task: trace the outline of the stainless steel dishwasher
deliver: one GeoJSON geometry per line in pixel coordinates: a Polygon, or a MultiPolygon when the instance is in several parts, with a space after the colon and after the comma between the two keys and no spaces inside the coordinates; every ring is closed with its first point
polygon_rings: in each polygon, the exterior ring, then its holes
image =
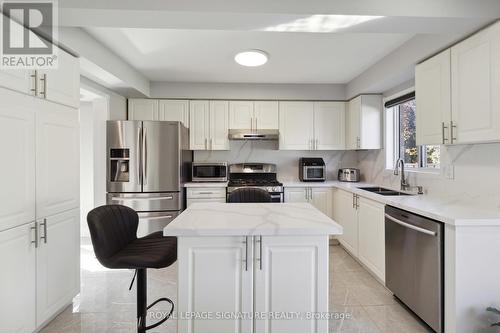
{"type": "Polygon", "coordinates": [[[386,286],[399,299],[434,330],[439,333],[443,333],[443,227],[442,223],[399,209],[386,205],[385,214],[386,264],[386,286]]]}

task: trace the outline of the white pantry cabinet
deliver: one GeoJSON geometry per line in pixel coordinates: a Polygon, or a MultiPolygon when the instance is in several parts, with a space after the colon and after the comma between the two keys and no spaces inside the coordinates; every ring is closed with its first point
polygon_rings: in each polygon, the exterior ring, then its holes
{"type": "Polygon", "coordinates": [[[35,220],[35,112],[33,102],[34,98],[6,89],[0,88],[0,132],[0,150],[5,159],[0,165],[0,174],[4,175],[2,182],[2,190],[0,194],[0,231],[24,224],[35,220]]]}
{"type": "Polygon", "coordinates": [[[229,105],[228,101],[218,101],[199,100],[190,102],[190,112],[189,116],[190,122],[190,150],[229,150],[228,130],[229,124],[229,105]]]}
{"type": "Polygon", "coordinates": [[[449,48],[439,54],[416,66],[415,75],[416,102],[418,110],[416,114],[417,127],[417,145],[435,145],[451,143],[450,138],[451,104],[451,53],[449,48]]]}
{"type": "Polygon", "coordinates": [[[453,134],[450,143],[463,144],[467,143],[490,142],[500,141],[500,22],[497,23],[481,31],[451,48],[451,99],[452,111],[451,119],[453,123],[451,129],[453,134]]]}
{"type": "Polygon", "coordinates": [[[282,312],[324,313],[328,311],[328,236],[226,236],[224,237],[178,237],[179,273],[178,297],[180,313],[210,312],[215,313],[244,313],[247,317],[234,317],[227,319],[216,318],[209,320],[191,318],[178,321],[178,333],[203,333],[207,332],[230,333],[237,332],[248,333],[252,332],[259,333],[271,332],[275,333],[302,332],[327,332],[328,320],[303,320],[298,318],[290,320],[255,319],[247,315],[255,312],[275,313],[282,312]]]}
{"type": "Polygon", "coordinates": [[[358,149],[382,149],[382,95],[361,95],[348,102],[347,139],[347,149],[355,150],[358,149]]]}
{"type": "Polygon", "coordinates": [[[284,192],[284,202],[309,202],[316,208],[326,215],[330,217],[332,216],[332,189],[327,187],[312,187],[307,186],[303,187],[285,187],[284,192]]]}
{"type": "Polygon", "coordinates": [[[35,87],[36,83],[34,75],[35,71],[33,70],[22,70],[12,69],[8,70],[2,69],[0,72],[0,87],[2,87],[16,91],[25,94],[34,95],[35,87]]]}
{"type": "Polygon", "coordinates": [[[59,310],[71,302],[74,296],[78,293],[80,281],[79,248],[80,236],[79,209],[69,211],[48,217],[39,222],[38,226],[39,241],[36,256],[36,281],[37,326],[45,324],[47,320],[51,319],[59,310]]]}
{"type": "Polygon", "coordinates": [[[229,101],[229,129],[248,129],[252,130],[267,129],[276,129],[279,127],[278,114],[278,101],[229,101]]]}
{"type": "Polygon", "coordinates": [[[4,231],[0,232],[0,265],[2,269],[0,276],[0,332],[15,332],[30,333],[35,331],[36,327],[36,270],[36,264],[35,231],[34,233],[35,223],[29,223],[4,231]]]}
{"type": "Polygon", "coordinates": [[[151,120],[149,121],[159,120],[159,110],[158,112],[159,105],[158,100],[152,99],[128,99],[128,120],[151,120]]]}
{"type": "Polygon", "coordinates": [[[382,204],[343,190],[336,189],[333,194],[333,219],[343,227],[343,233],[339,238],[340,243],[355,257],[360,261],[375,275],[382,281],[385,281],[385,206],[382,204]]]}
{"type": "Polygon", "coordinates": [[[159,100],[158,109],[158,120],[163,121],[180,121],[185,127],[189,128],[189,100],[159,100]]]}
{"type": "Polygon", "coordinates": [[[43,218],[67,210],[79,207],[79,121],[78,110],[61,105],[40,100],[36,100],[36,201],[37,218],[43,218]]]}
{"type": "Polygon", "coordinates": [[[340,150],[345,149],[345,102],[279,102],[280,140],[280,149],[287,150],[340,150]]]}

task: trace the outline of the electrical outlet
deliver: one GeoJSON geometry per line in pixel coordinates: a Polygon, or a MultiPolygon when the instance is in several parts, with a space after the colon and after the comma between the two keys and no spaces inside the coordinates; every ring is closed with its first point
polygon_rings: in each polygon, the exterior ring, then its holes
{"type": "Polygon", "coordinates": [[[454,180],[454,174],[455,170],[454,169],[454,165],[450,164],[450,165],[445,166],[444,171],[444,175],[446,179],[450,180],[454,180]]]}

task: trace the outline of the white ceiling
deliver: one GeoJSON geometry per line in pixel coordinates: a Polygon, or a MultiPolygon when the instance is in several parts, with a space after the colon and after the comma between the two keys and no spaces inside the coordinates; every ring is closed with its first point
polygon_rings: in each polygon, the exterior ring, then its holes
{"type": "Polygon", "coordinates": [[[152,81],[272,83],[347,83],[414,35],[405,33],[391,34],[385,33],[305,33],[246,31],[190,30],[155,29],[104,28],[85,28],[88,32],[152,81]],[[266,51],[270,56],[268,63],[259,68],[246,68],[235,63],[233,59],[235,54],[246,49],[260,49],[266,51]]]}

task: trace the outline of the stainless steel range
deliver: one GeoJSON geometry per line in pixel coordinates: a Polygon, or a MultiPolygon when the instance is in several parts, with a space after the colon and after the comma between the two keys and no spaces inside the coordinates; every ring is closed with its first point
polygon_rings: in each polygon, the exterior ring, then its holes
{"type": "Polygon", "coordinates": [[[253,187],[263,189],[270,193],[273,202],[283,202],[283,183],[278,182],[276,172],[276,164],[254,163],[241,163],[239,164],[233,164],[229,166],[229,181],[227,191],[228,197],[231,192],[243,187],[253,187]]]}

